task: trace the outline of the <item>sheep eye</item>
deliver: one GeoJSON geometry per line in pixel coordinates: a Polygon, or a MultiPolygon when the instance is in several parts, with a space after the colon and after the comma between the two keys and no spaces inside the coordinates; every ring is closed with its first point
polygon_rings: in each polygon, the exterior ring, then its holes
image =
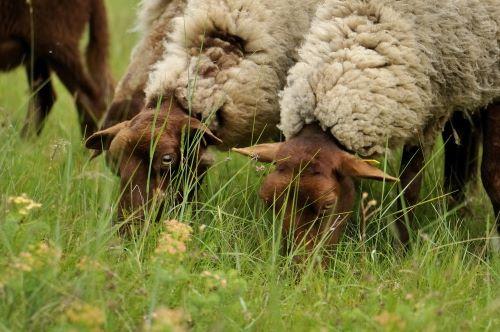
{"type": "Polygon", "coordinates": [[[161,162],[162,166],[166,167],[170,166],[173,162],[174,160],[174,156],[171,154],[166,154],[162,156],[162,158],[161,162]]]}

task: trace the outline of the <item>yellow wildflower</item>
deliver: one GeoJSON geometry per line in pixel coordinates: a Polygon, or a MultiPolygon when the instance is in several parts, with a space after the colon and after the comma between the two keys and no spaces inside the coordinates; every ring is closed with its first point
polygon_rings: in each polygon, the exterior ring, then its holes
{"type": "Polygon", "coordinates": [[[61,258],[62,254],[61,250],[57,247],[51,244],[50,242],[41,241],[36,245],[31,245],[27,248],[36,256],[38,260],[46,262],[50,264],[54,264],[56,262],[61,258]]]}
{"type": "Polygon", "coordinates": [[[225,278],[220,275],[216,273],[213,273],[209,271],[203,271],[200,276],[207,278],[207,282],[208,288],[212,289],[216,289],[220,287],[222,288],[226,288],[227,286],[227,282],[226,278],[225,278]]]}
{"type": "Polygon", "coordinates": [[[182,309],[171,309],[163,307],[159,307],[152,313],[151,318],[151,322],[150,326],[146,326],[145,330],[149,331],[158,332],[162,331],[183,332],[188,331],[188,327],[190,318],[182,309]]]}
{"type": "Polygon", "coordinates": [[[32,245],[28,246],[28,250],[22,252],[11,258],[5,266],[0,266],[4,272],[0,277],[0,289],[12,282],[16,280],[25,273],[33,272],[41,269],[47,266],[57,264],[61,256],[61,251],[56,247],[46,242],[42,241],[36,245],[32,245]]]}
{"type": "Polygon", "coordinates": [[[10,204],[14,205],[19,209],[19,213],[22,215],[28,215],[31,210],[36,209],[42,207],[42,204],[36,202],[31,199],[24,193],[20,195],[22,196],[12,196],[8,197],[7,202],[10,204]]]}
{"type": "Polygon", "coordinates": [[[406,323],[400,316],[395,313],[391,313],[386,310],[384,311],[378,315],[373,318],[378,324],[385,328],[396,328],[399,330],[405,329],[406,323]]]}
{"type": "Polygon", "coordinates": [[[186,247],[185,243],[176,239],[171,236],[171,234],[162,234],[157,247],[155,251],[155,253],[160,254],[168,254],[173,255],[182,254],[186,252],[186,247]]]}
{"type": "Polygon", "coordinates": [[[201,275],[201,276],[206,277],[211,277],[212,275],[213,274],[209,271],[206,270],[202,272],[201,275]]]}
{"type": "Polygon", "coordinates": [[[191,227],[183,223],[176,220],[168,220],[170,221],[165,221],[164,223],[166,227],[166,231],[172,235],[172,236],[180,241],[185,242],[189,240],[191,236],[192,231],[191,227]]]}
{"type": "Polygon", "coordinates": [[[76,265],[77,268],[81,271],[85,271],[98,270],[103,268],[102,264],[98,261],[88,257],[89,256],[83,256],[76,265]]]}
{"type": "Polygon", "coordinates": [[[15,270],[21,271],[24,272],[30,272],[34,269],[39,267],[40,263],[33,256],[31,252],[21,252],[18,257],[15,257],[12,262],[11,267],[15,270]]]}
{"type": "Polygon", "coordinates": [[[173,256],[180,256],[186,252],[187,248],[186,242],[190,239],[192,231],[192,227],[175,220],[165,221],[165,232],[162,233],[158,241],[158,245],[155,251],[156,254],[160,255],[165,254],[173,256]]]}
{"type": "Polygon", "coordinates": [[[65,312],[65,316],[68,322],[78,325],[84,326],[92,330],[100,330],[100,328],[105,322],[105,315],[103,311],[99,308],[86,303],[76,302],[71,305],[65,312]]]}

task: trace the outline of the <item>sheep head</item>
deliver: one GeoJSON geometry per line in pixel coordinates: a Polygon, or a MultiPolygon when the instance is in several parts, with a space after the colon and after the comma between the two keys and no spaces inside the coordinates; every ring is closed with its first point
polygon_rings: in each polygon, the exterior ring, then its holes
{"type": "Polygon", "coordinates": [[[194,176],[193,181],[198,181],[209,165],[207,146],[213,144],[217,144],[221,142],[205,125],[195,118],[191,117],[177,104],[171,100],[167,100],[158,107],[147,107],[131,119],[95,133],[87,139],[85,144],[87,148],[98,151],[107,150],[106,156],[108,163],[119,175],[121,182],[121,194],[118,213],[119,219],[124,221],[125,217],[140,221],[145,215],[146,208],[154,204],[161,209],[164,195],[171,194],[167,196],[179,201],[185,193],[183,183],[173,186],[174,180],[180,173],[194,176]]]}
{"type": "Polygon", "coordinates": [[[337,243],[344,225],[352,210],[355,197],[354,178],[365,178],[383,181],[398,181],[398,179],[388,175],[365,160],[356,157],[341,149],[332,137],[326,133],[316,124],[307,126],[296,136],[285,142],[279,143],[263,144],[241,149],[233,149],[233,151],[255,158],[261,162],[275,162],[275,168],[264,180],[260,190],[260,196],[268,206],[273,204],[284,212],[284,232],[288,237],[293,228],[293,238],[297,245],[301,242],[305,245],[307,249],[311,249],[323,235],[328,245],[337,243]]]}

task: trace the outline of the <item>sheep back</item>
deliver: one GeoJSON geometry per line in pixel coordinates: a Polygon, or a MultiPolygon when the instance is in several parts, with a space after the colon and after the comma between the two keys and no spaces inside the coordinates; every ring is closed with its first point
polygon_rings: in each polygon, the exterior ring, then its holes
{"type": "Polygon", "coordinates": [[[147,82],[152,65],[159,61],[165,49],[164,47],[166,35],[173,30],[172,21],[173,18],[181,15],[185,7],[186,0],[143,0],[140,4],[138,14],[136,31],[137,29],[141,36],[139,41],[132,51],[130,63],[125,74],[117,86],[115,93],[115,100],[125,100],[139,91],[143,92],[147,82]]]}
{"type": "Polygon", "coordinates": [[[310,19],[314,13],[317,0],[278,0],[274,1],[238,0],[190,0],[183,16],[175,19],[173,32],[167,37],[164,56],[154,67],[145,91],[149,103],[163,96],[175,97],[179,103],[195,117],[205,120],[213,132],[224,141],[221,148],[246,145],[259,140],[265,140],[277,132],[276,126],[279,120],[278,92],[285,84],[287,70],[298,60],[296,50],[310,24],[310,19]]]}
{"type": "Polygon", "coordinates": [[[317,121],[348,149],[359,154],[368,156],[385,153],[387,147],[392,148],[405,144],[432,144],[454,110],[473,112],[500,97],[499,41],[500,7],[497,0],[447,0],[443,1],[423,0],[390,0],[348,1],[328,0],[318,11],[299,53],[300,60],[290,71],[287,84],[281,99],[281,128],[287,138],[297,135],[304,124],[317,121]]]}

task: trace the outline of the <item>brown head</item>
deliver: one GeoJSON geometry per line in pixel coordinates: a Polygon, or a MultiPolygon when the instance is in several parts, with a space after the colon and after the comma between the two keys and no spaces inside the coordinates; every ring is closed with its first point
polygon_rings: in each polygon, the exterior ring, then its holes
{"type": "MultiPolygon", "coordinates": [[[[166,193],[173,178],[184,168],[190,174],[200,175],[207,169],[207,145],[220,143],[219,139],[203,124],[198,120],[186,114],[182,108],[174,102],[166,101],[159,107],[147,107],[131,119],[95,133],[86,141],[85,147],[99,151],[107,150],[107,161],[117,172],[121,180],[121,195],[118,214],[120,219],[132,213],[139,218],[143,217],[144,208],[151,204],[154,199],[166,193]]],[[[182,198],[182,185],[176,193],[170,193],[177,199],[182,198]]]]}
{"type": "Polygon", "coordinates": [[[317,125],[313,124],[307,126],[295,137],[285,142],[279,143],[262,144],[251,147],[233,150],[244,155],[250,156],[262,162],[275,162],[275,169],[265,179],[261,187],[260,196],[268,205],[274,204],[285,209],[284,232],[288,233],[291,226],[295,225],[295,241],[303,241],[307,248],[312,248],[319,236],[324,236],[329,245],[337,243],[346,220],[353,208],[355,197],[354,178],[365,178],[377,180],[398,181],[370,164],[374,162],[362,160],[341,149],[334,139],[317,125]]]}

